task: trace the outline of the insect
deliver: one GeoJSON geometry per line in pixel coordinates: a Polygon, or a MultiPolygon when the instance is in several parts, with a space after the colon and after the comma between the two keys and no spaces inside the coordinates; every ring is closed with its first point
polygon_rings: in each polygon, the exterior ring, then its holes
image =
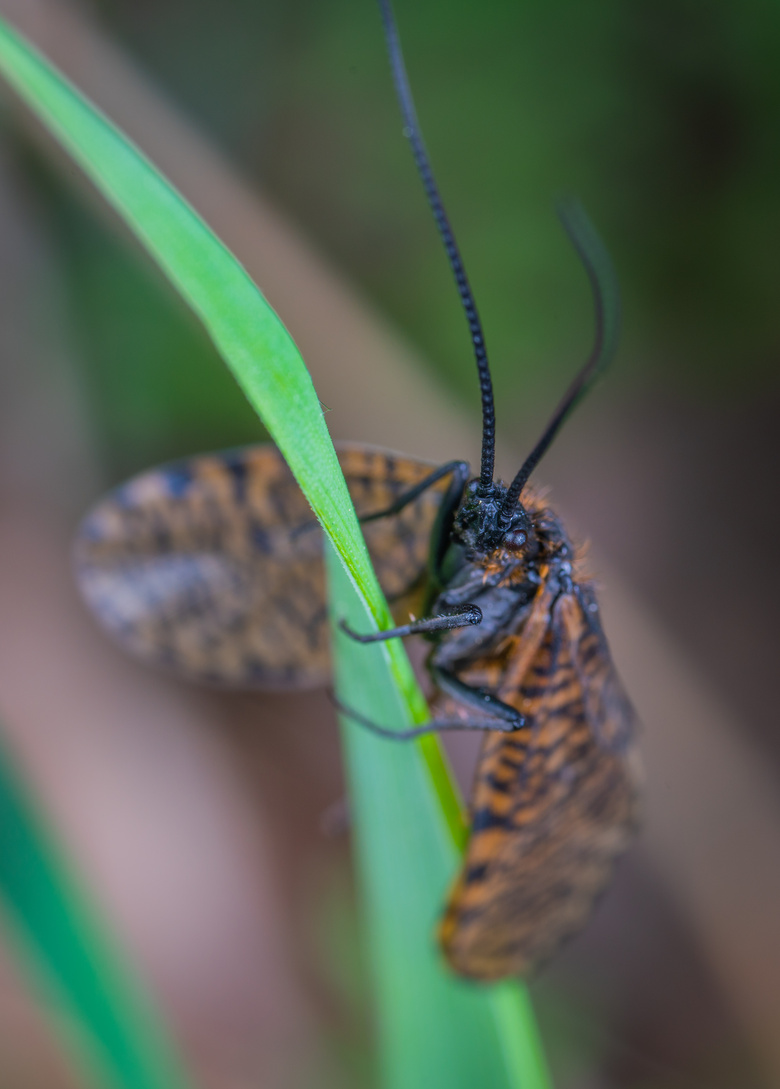
{"type": "MultiPolygon", "coordinates": [[[[637,787],[633,712],[612,664],[581,550],[574,548],[554,511],[527,486],[529,478],[562,424],[613,354],[618,304],[609,259],[579,205],[567,205],[563,223],[587,271],[596,303],[595,347],[511,484],[494,480],[495,417],[492,384],[482,329],[465,270],[434,179],[414,109],[389,0],[379,0],[404,126],[456,280],[471,334],[481,391],[483,431],[480,474],[473,478],[465,461],[437,467],[361,445],[341,445],[337,452],[383,588],[400,611],[422,587],[424,616],[389,631],[364,635],[343,629],[360,643],[419,633],[433,641],[427,665],[437,690],[432,723],[399,734],[344,707],[342,711],[370,730],[401,740],[429,730],[482,729],[485,734],[471,801],[472,827],[461,871],[449,896],[438,934],[444,954],[457,973],[480,980],[532,974],[584,923],[635,828],[637,787]]],[[[94,613],[127,650],[195,681],[231,686],[301,689],[328,683],[329,659],[321,545],[307,503],[276,448],[264,445],[197,457],[152,470],[113,491],[85,518],[76,543],[76,567],[81,588],[94,613]]]]}

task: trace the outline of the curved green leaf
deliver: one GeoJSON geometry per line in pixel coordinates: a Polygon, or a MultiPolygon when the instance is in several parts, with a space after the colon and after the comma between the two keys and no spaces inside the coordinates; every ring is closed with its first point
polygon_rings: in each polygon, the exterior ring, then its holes
{"type": "Polygon", "coordinates": [[[0,742],[0,888],[6,923],[51,997],[58,1002],[65,1016],[59,1015],[57,1023],[84,1063],[90,1082],[120,1089],[186,1089],[187,1082],[148,999],[141,993],[130,970],[111,943],[60,856],[60,852],[23,785],[4,745],[0,742]]]}
{"type": "MultiPolygon", "coordinates": [[[[423,1085],[428,1089],[537,1089],[548,1085],[525,992],[512,985],[484,988],[455,978],[441,966],[433,937],[433,925],[455,867],[464,833],[461,809],[436,738],[398,745],[373,738],[347,723],[344,732],[376,985],[385,1083],[394,1089],[423,1085]]],[[[334,615],[351,617],[356,627],[390,624],[390,617],[371,565],[310,377],[289,334],[240,264],[141,153],[18,35],[0,23],[0,70],[128,224],[201,320],[287,460],[334,547],[329,559],[334,615]]],[[[342,700],[375,719],[399,724],[424,721],[428,712],[400,642],[363,648],[336,636],[337,687],[342,700]]]]}

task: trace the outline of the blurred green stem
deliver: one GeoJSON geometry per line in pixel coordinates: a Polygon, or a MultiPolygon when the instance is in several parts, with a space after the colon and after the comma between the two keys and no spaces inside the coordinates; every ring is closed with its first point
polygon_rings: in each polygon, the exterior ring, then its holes
{"type": "Polygon", "coordinates": [[[53,1000],[58,1013],[54,1021],[68,1043],[74,1043],[92,1083],[122,1089],[184,1089],[189,1084],[162,1030],[152,1002],[141,990],[130,969],[100,925],[72,873],[68,869],[41,814],[29,796],[4,742],[0,739],[0,899],[18,949],[53,1000]]]}

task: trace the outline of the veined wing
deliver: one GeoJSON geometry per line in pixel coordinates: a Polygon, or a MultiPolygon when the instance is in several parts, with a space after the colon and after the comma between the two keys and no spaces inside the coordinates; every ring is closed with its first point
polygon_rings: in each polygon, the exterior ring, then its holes
{"type": "Polygon", "coordinates": [[[620,751],[630,746],[636,728],[636,715],[614,666],[600,620],[599,607],[592,586],[588,583],[575,584],[574,593],[563,598],[559,604],[559,612],[573,650],[573,665],[582,686],[586,716],[593,732],[604,747],[620,751]]]}
{"type": "MultiPolygon", "coordinates": [[[[439,934],[446,957],[458,972],[485,980],[514,975],[529,976],[586,922],[598,895],[608,881],[616,858],[625,850],[636,822],[637,769],[630,743],[631,727],[629,704],[610,697],[608,681],[615,676],[602,635],[598,645],[577,593],[560,596],[549,613],[549,622],[530,665],[515,692],[501,694],[527,716],[527,726],[511,735],[490,731],[485,740],[472,798],[473,826],[461,872],[452,891],[439,934]],[[607,699],[591,690],[600,686],[607,699]]],[[[520,632],[517,653],[527,653],[520,632]]]]}
{"type": "MultiPolygon", "coordinates": [[[[75,545],[75,566],[81,591],[99,622],[132,654],[194,681],[239,687],[310,688],[326,683],[330,673],[321,532],[304,497],[275,445],[267,444],[196,457],[145,472],[108,494],[83,521],[75,545]]],[[[431,530],[444,485],[427,491],[398,515],[366,524],[364,531],[382,586],[390,597],[400,595],[425,572],[431,530]]],[[[431,471],[429,464],[357,444],[340,444],[337,450],[358,515],[384,508],[431,471]]]]}

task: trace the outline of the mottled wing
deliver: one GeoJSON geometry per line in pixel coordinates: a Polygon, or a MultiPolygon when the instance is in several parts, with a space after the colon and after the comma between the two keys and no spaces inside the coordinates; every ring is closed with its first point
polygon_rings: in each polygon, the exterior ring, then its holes
{"type": "Polygon", "coordinates": [[[635,713],[613,664],[605,636],[601,625],[599,607],[592,585],[586,582],[575,585],[573,594],[560,599],[559,608],[573,651],[574,667],[582,686],[586,717],[597,738],[606,747],[620,750],[630,745],[636,722],[635,713]]]}
{"type": "Polygon", "coordinates": [[[527,716],[527,726],[511,735],[491,731],[486,737],[473,791],[473,826],[461,873],[454,887],[439,931],[443,949],[452,966],[460,973],[482,980],[530,975],[554,953],[561,943],[584,925],[619,856],[627,846],[636,821],[637,773],[631,743],[631,713],[627,700],[613,698],[619,688],[603,637],[583,608],[583,601],[576,592],[560,596],[550,612],[549,624],[525,676],[514,693],[502,694],[527,716]]]}
{"type": "MultiPolygon", "coordinates": [[[[75,545],[76,571],[82,594],[103,626],[132,654],[195,681],[239,687],[304,688],[325,684],[330,670],[326,620],[322,536],[308,504],[277,449],[269,444],[198,457],[146,472],[118,488],[101,501],[83,521],[75,545]]],[[[365,534],[383,587],[389,596],[398,597],[424,574],[432,525],[441,496],[441,485],[425,493],[396,516],[365,525],[365,534]]],[[[342,444],[337,452],[359,515],[383,508],[430,472],[431,465],[363,446],[342,444]]]]}

